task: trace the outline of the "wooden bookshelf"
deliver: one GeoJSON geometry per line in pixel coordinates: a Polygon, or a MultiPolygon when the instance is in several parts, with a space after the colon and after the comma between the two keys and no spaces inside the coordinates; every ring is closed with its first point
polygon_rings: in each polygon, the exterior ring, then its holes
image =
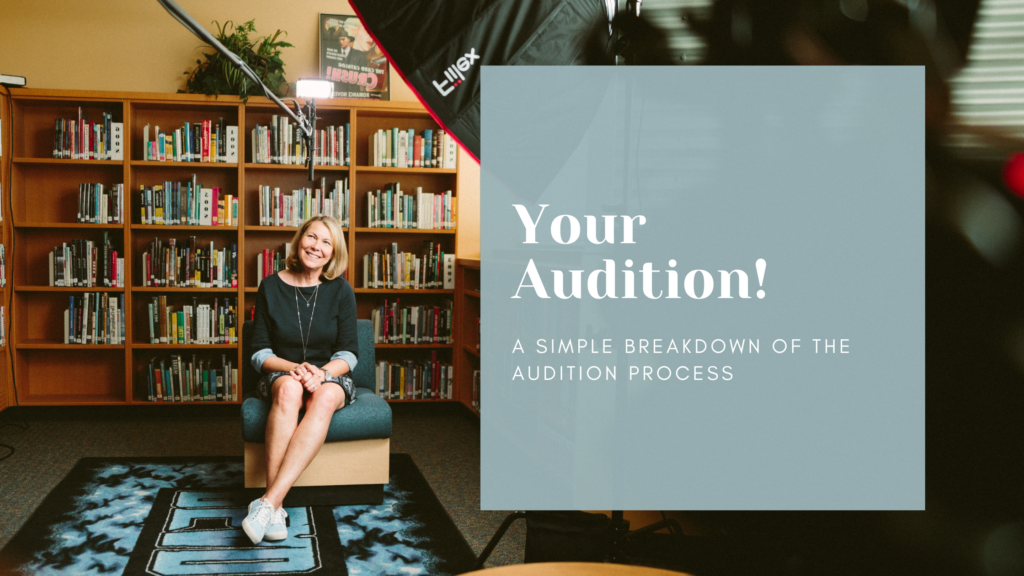
{"type": "MultiPolygon", "coordinates": [[[[455,290],[372,290],[362,287],[362,255],[397,244],[400,251],[418,252],[424,241],[435,242],[447,255],[455,252],[458,230],[406,230],[367,228],[366,192],[397,181],[403,189],[439,193],[450,190],[457,200],[458,170],[370,167],[370,134],[391,127],[438,130],[438,125],[421,105],[415,103],[330,100],[318,102],[318,127],[351,124],[351,166],[316,166],[317,183],[307,183],[305,166],[253,163],[250,147],[252,126],[268,124],[280,111],[266,99],[167,94],[16,89],[12,91],[13,117],[9,119],[5,100],[1,100],[4,137],[0,177],[4,187],[3,241],[13,237],[19,249],[8,265],[9,289],[0,290],[8,304],[12,365],[8,367],[6,350],[1,361],[4,375],[13,368],[20,405],[148,405],[146,367],[151,358],[168,358],[171,353],[217,363],[224,356],[237,367],[243,366],[244,343],[225,345],[178,345],[149,343],[147,305],[154,296],[166,296],[169,304],[180,305],[196,297],[209,304],[216,298],[233,298],[240,323],[248,318],[255,303],[258,282],[255,257],[264,249],[278,249],[293,238],[297,227],[259,226],[258,186],[280,187],[283,191],[318,186],[321,176],[332,189],[335,180],[348,178],[350,225],[344,231],[349,253],[348,278],[356,290],[358,315],[363,318],[384,299],[401,298],[402,305],[441,305],[455,297],[455,290]],[[191,236],[220,248],[237,244],[239,284],[236,288],[203,289],[142,286],[141,254],[153,238],[182,240],[191,236]],[[140,224],[138,187],[189,180],[194,173],[203,187],[215,187],[239,199],[238,226],[169,226],[140,224]],[[227,126],[238,126],[238,163],[161,162],[144,160],[143,126],[173,129],[184,124],[223,118],[227,126]],[[72,239],[101,239],[106,232],[125,259],[124,288],[69,288],[48,286],[47,260],[50,249],[72,239]],[[125,345],[63,345],[62,327],[69,296],[88,292],[125,296],[125,345]],[[81,106],[84,117],[95,122],[105,111],[124,124],[124,161],[52,159],[55,118],[76,117],[81,106]],[[84,224],[76,222],[78,183],[125,184],[125,224],[84,224]]],[[[452,365],[462,348],[456,344],[416,345],[380,345],[375,349],[378,361],[437,359],[452,365]]],[[[6,381],[0,383],[0,409],[13,403],[6,381]]],[[[459,400],[464,394],[456,380],[454,395],[459,400]]],[[[218,404],[238,402],[191,402],[195,404],[218,404]]]]}
{"type": "Polygon", "coordinates": [[[480,261],[476,259],[461,259],[456,260],[456,342],[458,343],[455,364],[455,388],[457,393],[455,398],[479,417],[479,405],[474,407],[473,373],[480,370],[480,331],[479,322],[481,309],[480,292],[480,261]]]}

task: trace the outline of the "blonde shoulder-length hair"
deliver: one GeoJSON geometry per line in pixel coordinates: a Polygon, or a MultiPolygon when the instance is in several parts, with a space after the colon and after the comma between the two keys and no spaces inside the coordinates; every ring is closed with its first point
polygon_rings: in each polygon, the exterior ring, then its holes
{"type": "Polygon", "coordinates": [[[321,274],[326,280],[331,280],[343,274],[348,266],[348,254],[344,234],[341,226],[337,220],[329,216],[314,216],[305,221],[293,238],[290,243],[289,254],[285,262],[287,268],[293,272],[298,273],[302,271],[302,266],[298,254],[301,240],[313,223],[319,222],[326,226],[330,233],[333,252],[331,259],[323,268],[321,274]]]}

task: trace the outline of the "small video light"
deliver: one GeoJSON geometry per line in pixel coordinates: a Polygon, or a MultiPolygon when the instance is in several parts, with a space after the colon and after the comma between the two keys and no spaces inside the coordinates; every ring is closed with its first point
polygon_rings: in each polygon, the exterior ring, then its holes
{"type": "Polygon", "coordinates": [[[313,79],[299,79],[296,83],[296,95],[301,98],[331,98],[333,93],[333,83],[327,80],[313,79]]]}

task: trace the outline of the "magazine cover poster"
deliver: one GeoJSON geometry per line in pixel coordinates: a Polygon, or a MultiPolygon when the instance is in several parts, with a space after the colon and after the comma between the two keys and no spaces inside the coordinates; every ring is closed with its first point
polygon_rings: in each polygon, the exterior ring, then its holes
{"type": "Polygon", "coordinates": [[[389,67],[386,58],[355,15],[320,14],[320,77],[332,81],[334,85],[334,98],[365,98],[383,100],[389,100],[389,67]]]}

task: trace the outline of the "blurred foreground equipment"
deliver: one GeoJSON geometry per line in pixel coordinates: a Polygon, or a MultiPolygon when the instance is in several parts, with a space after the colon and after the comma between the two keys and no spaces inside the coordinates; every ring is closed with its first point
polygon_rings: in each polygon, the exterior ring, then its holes
{"type": "MultiPolygon", "coordinates": [[[[406,0],[352,0],[351,4],[399,73],[443,126],[477,159],[480,154],[479,126],[480,120],[480,67],[484,65],[559,65],[580,64],[586,39],[591,29],[603,23],[607,26],[608,15],[604,0],[446,0],[442,2],[410,2],[406,0]]],[[[544,87],[537,86],[538,94],[544,94],[544,87]]]]}
{"type": "MultiPolygon", "coordinates": [[[[416,47],[422,34],[430,46],[462,39],[468,29],[480,39],[476,21],[486,21],[490,47],[499,53],[485,63],[523,63],[518,47],[545,63],[538,55],[560,53],[558,63],[662,65],[667,64],[755,65],[908,65],[926,67],[926,281],[927,499],[925,512],[693,512],[708,527],[703,538],[687,539],[686,556],[700,558],[698,574],[947,574],[989,576],[1024,574],[1024,319],[1024,202],[1019,195],[1024,172],[1013,154],[1024,152],[1024,0],[717,0],[649,0],[615,14],[610,31],[602,2],[522,2],[526,8],[503,6],[502,18],[488,19],[488,8],[501,2],[444,2],[417,22],[410,15],[418,3],[353,0],[386,49],[393,43],[416,47]],[[447,12],[447,5],[465,7],[465,16],[447,12]],[[386,23],[388,37],[380,36],[375,22],[386,23]]],[[[405,73],[427,64],[437,75],[408,78],[421,95],[461,53],[462,47],[391,57],[405,73]]],[[[459,139],[478,142],[478,100],[467,95],[455,106],[442,102],[434,108],[442,122],[459,121],[459,139]]]]}

